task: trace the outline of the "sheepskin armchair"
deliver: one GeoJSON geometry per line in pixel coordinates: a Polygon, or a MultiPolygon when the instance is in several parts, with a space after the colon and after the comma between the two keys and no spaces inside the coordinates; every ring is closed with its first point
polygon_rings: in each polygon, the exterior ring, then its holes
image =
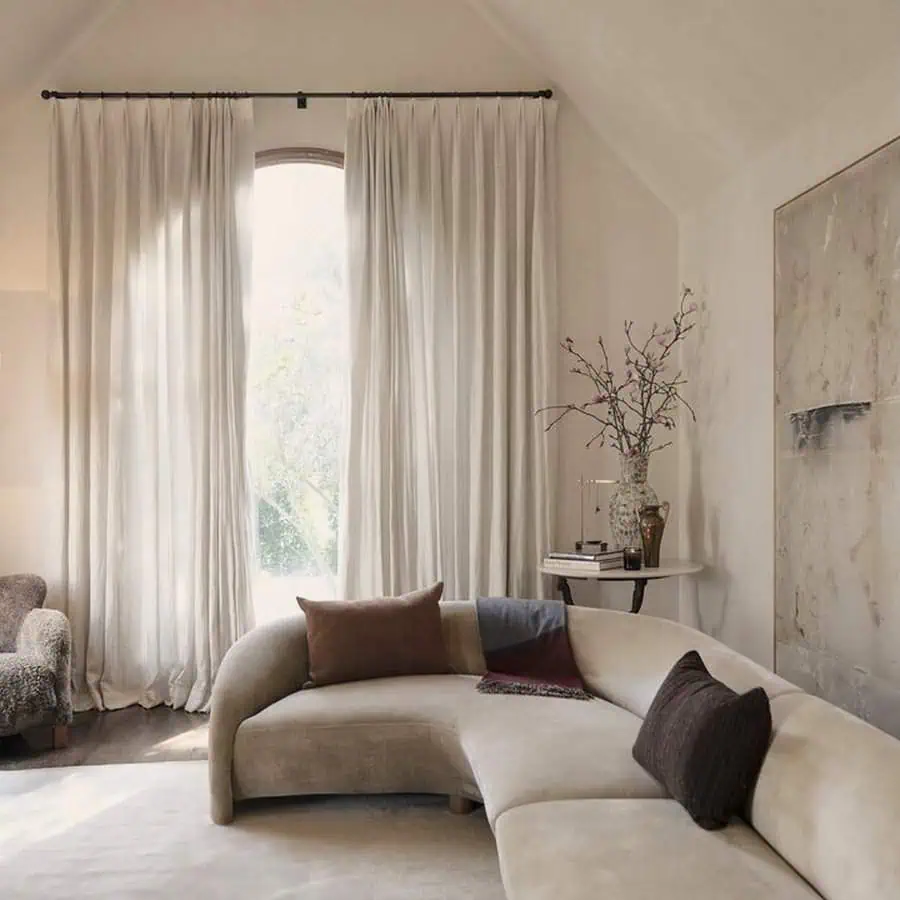
{"type": "Polygon", "coordinates": [[[52,725],[54,747],[66,745],[67,727],[72,719],[70,672],[71,662],[71,638],[68,620],[62,612],[42,608],[47,592],[46,582],[36,575],[0,576],[0,736],[15,734],[27,728],[44,725],[52,725]]]}

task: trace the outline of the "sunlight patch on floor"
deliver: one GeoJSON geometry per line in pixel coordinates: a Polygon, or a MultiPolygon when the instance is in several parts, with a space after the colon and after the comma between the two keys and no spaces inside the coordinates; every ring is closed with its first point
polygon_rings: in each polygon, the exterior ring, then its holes
{"type": "Polygon", "coordinates": [[[183,732],[156,743],[145,754],[145,758],[152,758],[153,756],[175,752],[187,752],[195,750],[206,751],[208,744],[208,725],[204,724],[188,731],[183,732]]]}
{"type": "Polygon", "coordinates": [[[28,846],[46,841],[75,827],[134,797],[147,787],[139,784],[118,785],[112,790],[92,779],[89,773],[84,770],[65,772],[50,769],[46,778],[33,789],[23,793],[3,794],[3,778],[20,779],[24,773],[0,773],[0,860],[11,858],[28,846]]]}

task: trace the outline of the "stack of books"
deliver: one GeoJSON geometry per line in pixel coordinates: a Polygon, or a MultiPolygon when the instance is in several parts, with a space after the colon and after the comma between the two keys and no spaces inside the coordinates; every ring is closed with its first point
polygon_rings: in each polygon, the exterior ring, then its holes
{"type": "Polygon", "coordinates": [[[564,568],[570,571],[576,570],[582,570],[587,574],[593,572],[622,568],[624,563],[622,550],[609,550],[576,552],[566,551],[550,551],[544,559],[544,566],[564,568]]]}

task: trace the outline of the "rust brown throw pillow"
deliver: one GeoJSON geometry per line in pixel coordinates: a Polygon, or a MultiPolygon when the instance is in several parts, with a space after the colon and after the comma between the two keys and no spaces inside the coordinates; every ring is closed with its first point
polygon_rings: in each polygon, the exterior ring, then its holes
{"type": "Polygon", "coordinates": [[[355,601],[318,601],[297,597],[298,603],[306,614],[310,680],[306,686],[319,686],[357,680],[405,675],[444,674],[450,671],[442,630],[439,603],[444,588],[441,582],[432,587],[395,597],[355,601]]]}
{"type": "Polygon", "coordinates": [[[697,824],[706,829],[717,829],[727,825],[731,816],[742,814],[769,746],[772,724],[769,699],[761,686],[740,695],[710,675],[698,652],[690,651],[677,662],[661,685],[649,709],[633,748],[634,759],[667,788],[671,795],[685,807],[697,824]]]}

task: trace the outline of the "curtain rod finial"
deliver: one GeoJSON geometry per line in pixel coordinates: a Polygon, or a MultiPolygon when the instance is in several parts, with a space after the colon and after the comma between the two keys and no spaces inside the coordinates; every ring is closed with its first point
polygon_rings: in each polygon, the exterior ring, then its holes
{"type": "Polygon", "coordinates": [[[46,99],[50,99],[53,94],[54,93],[49,90],[45,89],[41,91],[41,97],[46,100],[46,99]]]}

